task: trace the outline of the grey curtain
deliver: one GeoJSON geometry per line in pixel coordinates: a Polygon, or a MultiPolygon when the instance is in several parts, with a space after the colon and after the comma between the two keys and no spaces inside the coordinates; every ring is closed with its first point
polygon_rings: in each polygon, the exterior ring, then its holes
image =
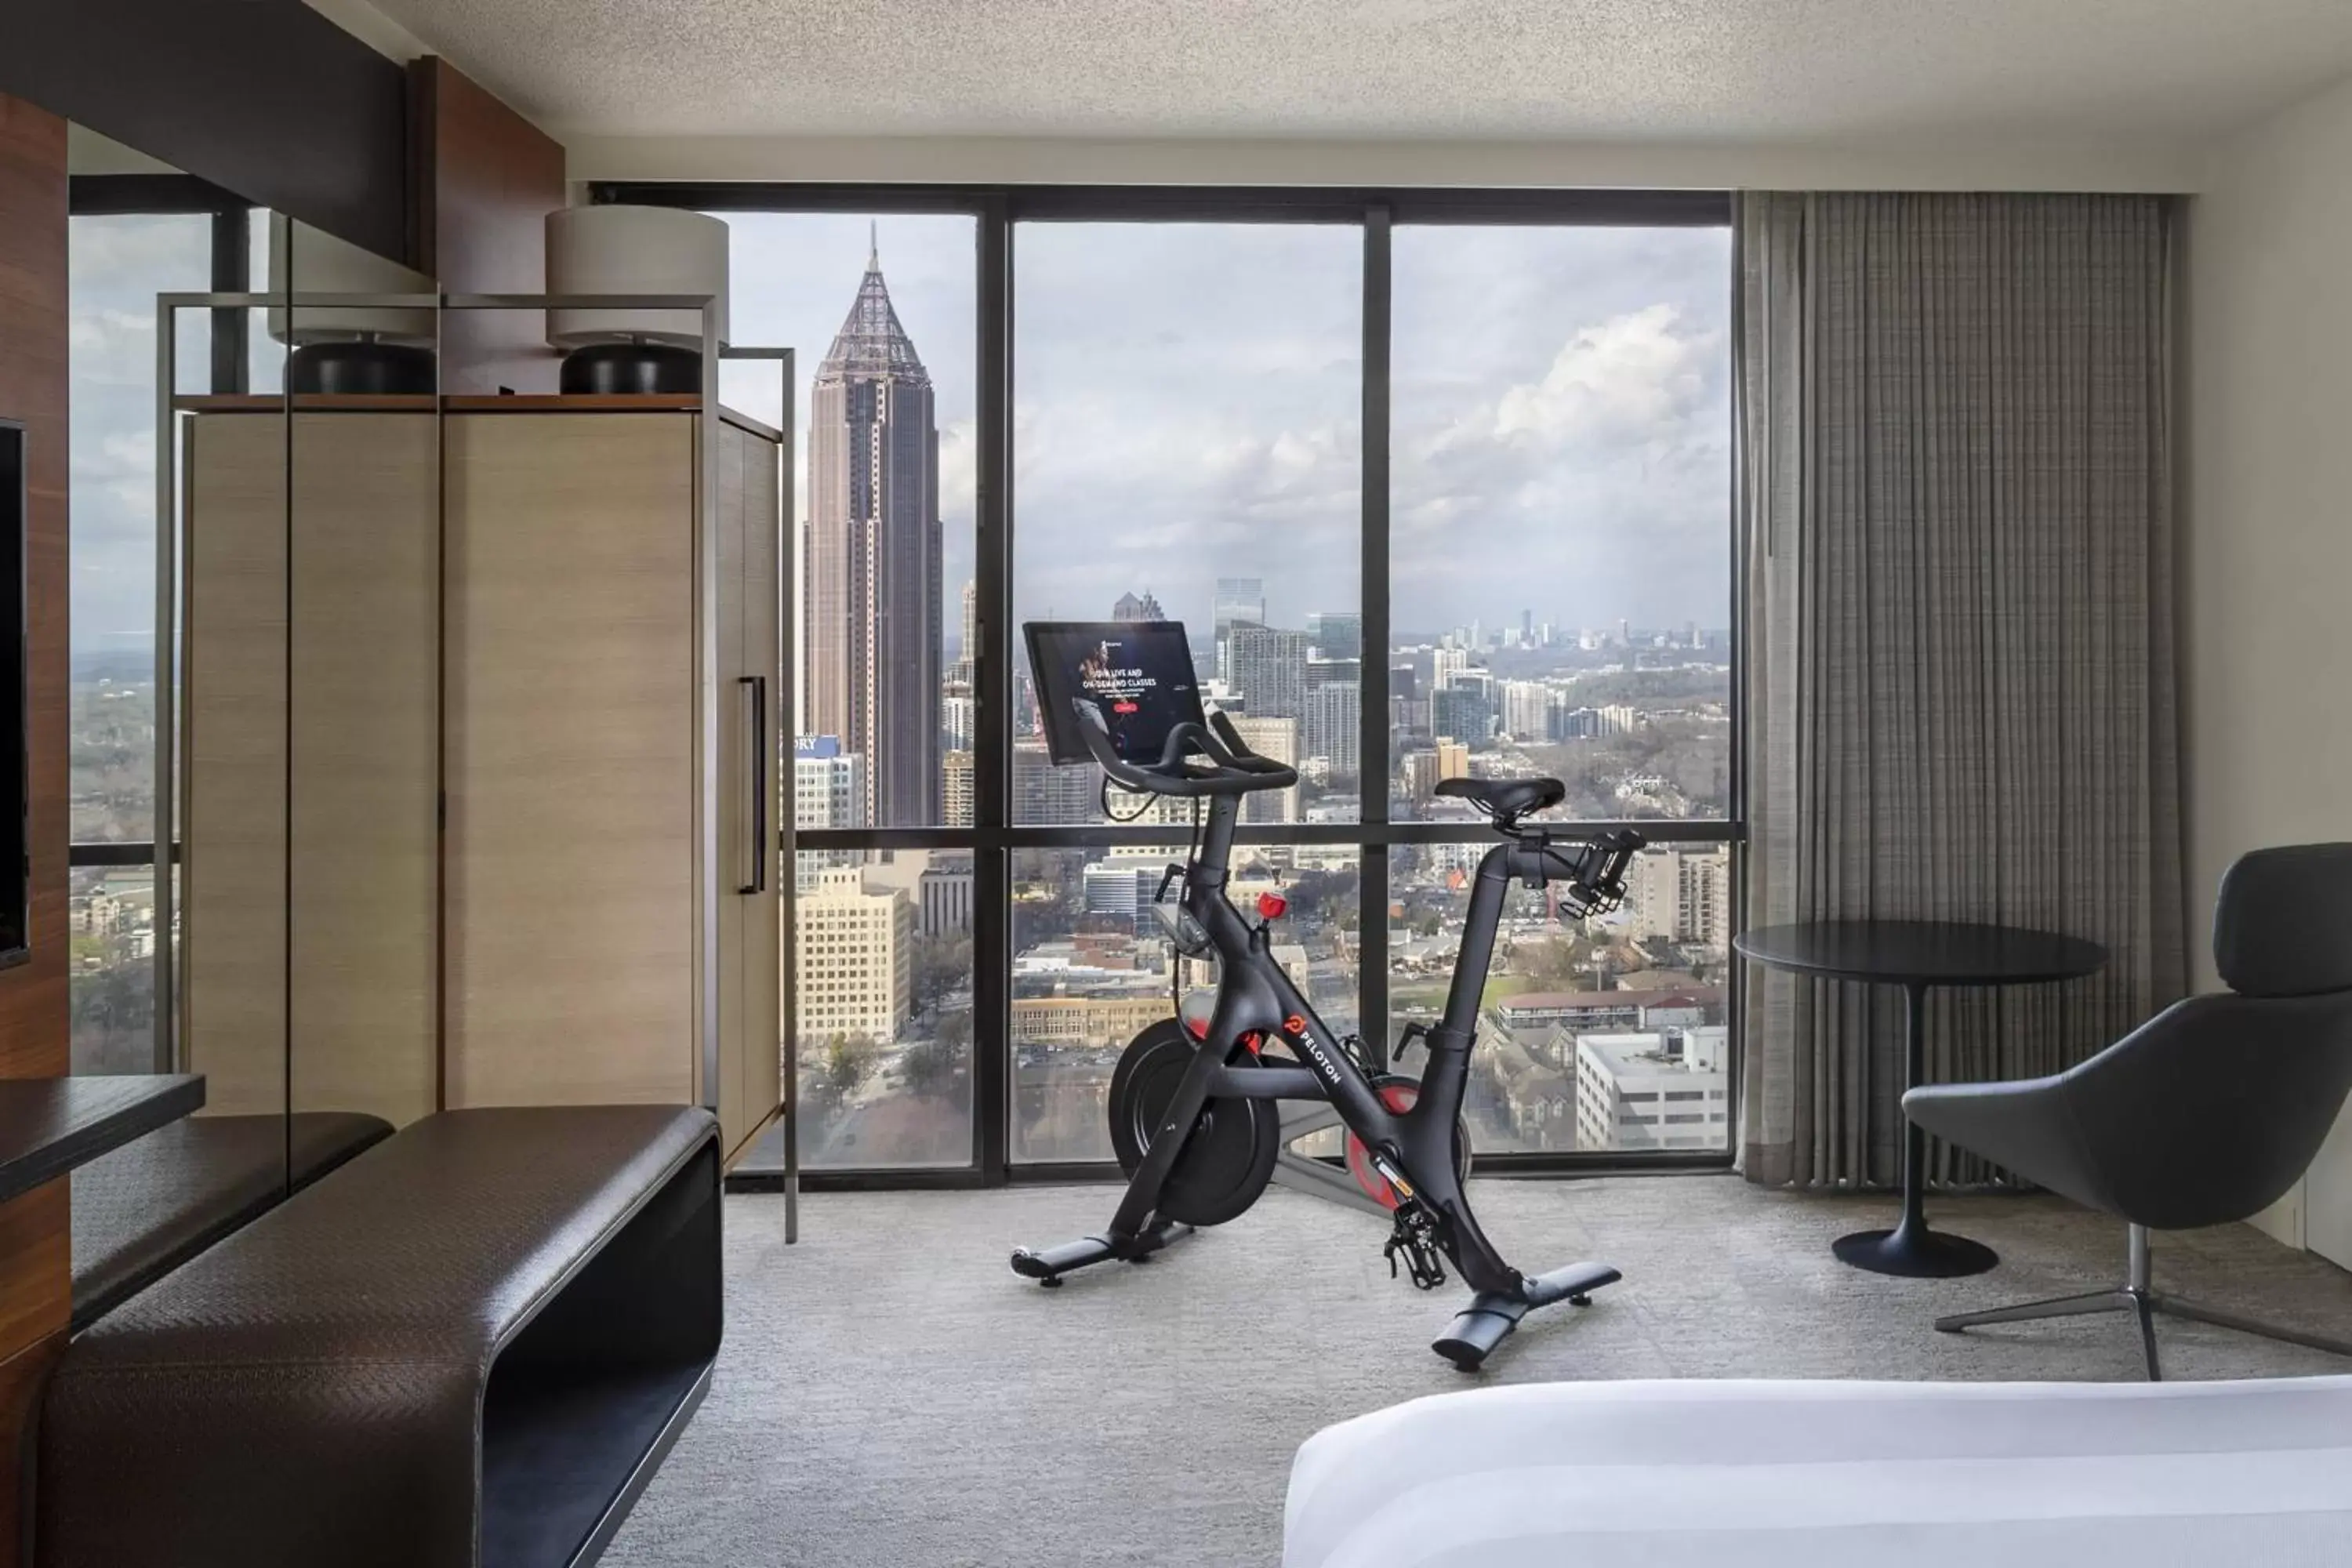
{"type": "MultiPolygon", "coordinates": [[[[1929,1017],[1930,1080],[1993,1079],[2053,1072],[2094,1052],[2179,994],[2184,985],[2173,638],[2169,207],[2159,196],[1749,194],[1741,207],[1740,500],[1748,563],[1746,784],[1750,827],[1745,910],[1748,925],[1864,915],[1990,921],[2079,933],[2106,944],[2114,963],[2102,976],[2064,985],[1934,994],[1929,1017]]],[[[1744,1016],[1743,1168],[1751,1181],[1807,1185],[1889,1184],[1899,1176],[1903,1073],[1899,992],[1797,980],[1751,966],[1744,1016]]],[[[1931,1173],[1946,1183],[1987,1179],[1971,1157],[1940,1150],[1931,1173]]]]}

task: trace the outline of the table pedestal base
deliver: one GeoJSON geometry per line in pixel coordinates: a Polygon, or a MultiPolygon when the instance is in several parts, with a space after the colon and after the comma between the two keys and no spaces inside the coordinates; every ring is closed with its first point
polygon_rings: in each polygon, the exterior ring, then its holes
{"type": "Polygon", "coordinates": [[[1998,1255],[1990,1248],[1974,1240],[1929,1230],[1923,1221],[1915,1224],[1907,1221],[1895,1228],[1864,1231],[1843,1237],[1833,1242],[1834,1256],[1849,1266],[1876,1273],[1910,1278],[1958,1278],[1987,1272],[1998,1265],[1998,1255]]]}

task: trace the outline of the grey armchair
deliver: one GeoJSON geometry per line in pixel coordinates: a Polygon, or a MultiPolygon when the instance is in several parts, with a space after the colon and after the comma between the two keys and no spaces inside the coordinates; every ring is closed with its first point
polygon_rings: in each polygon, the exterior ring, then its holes
{"type": "Polygon", "coordinates": [[[1937,1330],[2113,1311],[2137,1313],[2151,1381],[2161,1376],[2153,1318],[2161,1312],[2352,1356],[2352,1342],[2302,1332],[2158,1292],[2152,1287],[2147,1233],[2244,1220],[2284,1194],[2308,1166],[2352,1089],[2352,843],[2273,847],[2242,856],[2222,879],[2212,935],[2217,968],[2229,991],[2181,1000],[2087,1061],[2056,1076],[2020,1082],[1923,1087],[1906,1093],[1903,1108],[1914,1122],[2037,1184],[2128,1223],[2128,1276],[2120,1287],[1943,1318],[1937,1330]]]}

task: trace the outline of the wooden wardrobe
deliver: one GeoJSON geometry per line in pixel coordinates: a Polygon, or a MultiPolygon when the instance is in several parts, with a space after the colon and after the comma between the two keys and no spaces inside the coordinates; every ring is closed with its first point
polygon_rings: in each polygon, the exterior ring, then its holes
{"type": "Polygon", "coordinates": [[[215,1107],[363,1110],[401,1122],[436,1109],[491,1105],[700,1101],[719,1112],[730,1161],[747,1150],[782,1104],[781,773],[778,727],[783,668],[780,434],[733,414],[706,422],[694,399],[530,396],[352,401],[194,398],[186,423],[184,1060],[213,1077],[215,1107]],[[716,506],[704,514],[703,445],[715,426],[716,506]],[[712,650],[712,706],[702,707],[698,644],[712,650]]]}

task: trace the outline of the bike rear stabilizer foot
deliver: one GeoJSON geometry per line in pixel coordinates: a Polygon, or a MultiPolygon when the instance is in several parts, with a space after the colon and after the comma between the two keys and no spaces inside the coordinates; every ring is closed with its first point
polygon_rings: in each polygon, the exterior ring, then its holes
{"type": "Polygon", "coordinates": [[[1565,1300],[1576,1305],[1589,1305],[1589,1292],[1623,1278],[1617,1268],[1601,1264],[1580,1261],[1525,1280],[1518,1290],[1478,1292],[1433,1343],[1432,1349],[1464,1373],[1478,1371],[1486,1358],[1515,1330],[1528,1311],[1565,1300]]]}
{"type": "Polygon", "coordinates": [[[1011,1256],[1010,1264],[1014,1272],[1049,1288],[1057,1287],[1065,1275],[1095,1264],[1115,1259],[1141,1263],[1172,1242],[1191,1233],[1192,1226],[1171,1221],[1156,1221],[1130,1238],[1096,1236],[1043,1249],[1018,1248],[1011,1256]]]}

